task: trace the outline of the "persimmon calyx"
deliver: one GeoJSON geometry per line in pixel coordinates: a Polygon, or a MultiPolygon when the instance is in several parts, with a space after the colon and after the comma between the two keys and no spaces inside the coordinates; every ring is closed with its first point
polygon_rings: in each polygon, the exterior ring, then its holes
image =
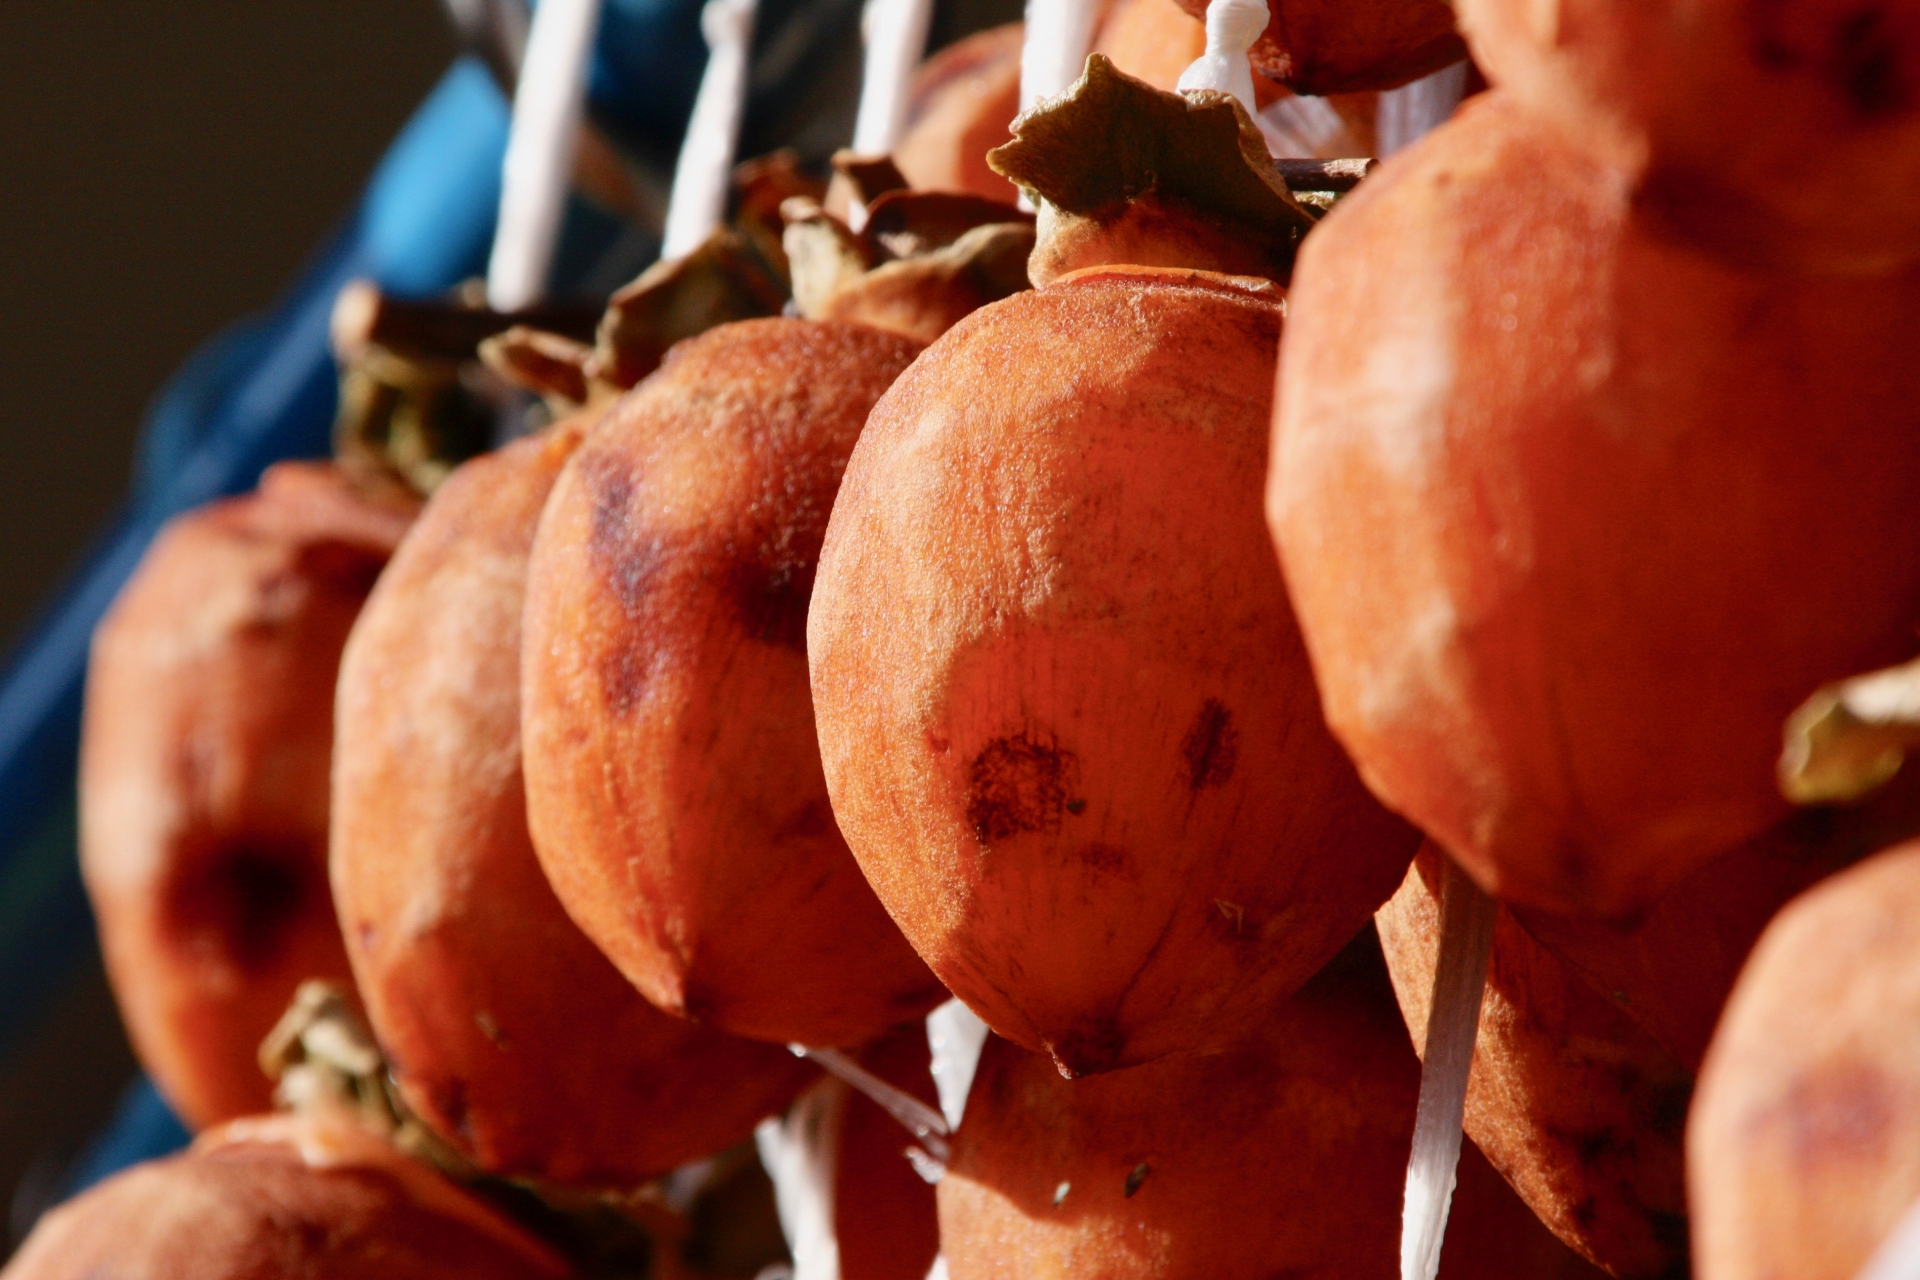
{"type": "Polygon", "coordinates": [[[1185,267],[1285,281],[1290,275],[1295,249],[1315,218],[1293,195],[1250,116],[1233,95],[1212,89],[1170,94],[1126,75],[1101,54],[1091,54],[1082,77],[1070,89],[1015,119],[1013,140],[988,153],[989,165],[1027,192],[1039,211],[1038,242],[1029,273],[1039,287],[1071,269],[1106,264],[1185,267]]]}
{"type": "Polygon", "coordinates": [[[593,353],[585,367],[585,376],[622,390],[629,389],[657,367],[669,346],[724,323],[780,314],[788,294],[784,283],[741,233],[722,227],[685,256],[658,262],[611,296],[597,333],[593,353]]]}
{"type": "Polygon", "coordinates": [[[275,1100],[280,1107],[302,1115],[325,1113],[342,1116],[456,1179],[470,1180],[478,1174],[471,1162],[422,1124],[410,1112],[390,1083],[385,1058],[372,1034],[341,987],[311,979],[302,983],[285,1013],[263,1041],[258,1053],[261,1070],[276,1083],[275,1100]]]}
{"type": "Polygon", "coordinates": [[[981,197],[949,192],[919,192],[897,188],[880,193],[865,208],[865,219],[859,232],[811,199],[789,199],[781,210],[787,224],[783,243],[791,266],[795,307],[804,318],[855,320],[929,341],[969,310],[1027,288],[1027,261],[1035,240],[1032,219],[1011,205],[981,197]]]}
{"type": "Polygon", "coordinates": [[[1920,658],[1822,687],[1796,710],[1786,721],[1777,772],[1781,791],[1791,801],[1800,805],[1842,803],[1859,800],[1888,782],[1902,766],[1907,751],[1920,745],[1920,658]]]}

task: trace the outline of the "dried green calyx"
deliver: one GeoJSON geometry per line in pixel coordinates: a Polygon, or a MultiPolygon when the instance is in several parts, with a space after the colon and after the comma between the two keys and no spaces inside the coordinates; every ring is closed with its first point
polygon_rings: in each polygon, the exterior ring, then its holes
{"type": "Polygon", "coordinates": [[[1014,139],[988,154],[989,165],[1025,190],[1040,210],[1039,238],[1030,273],[1037,285],[1080,267],[1114,264],[1195,268],[1286,281],[1299,240],[1313,224],[1314,216],[1295,199],[1245,109],[1232,96],[1216,92],[1166,93],[1120,72],[1104,55],[1092,54],[1077,84],[1014,121],[1014,139]]]}

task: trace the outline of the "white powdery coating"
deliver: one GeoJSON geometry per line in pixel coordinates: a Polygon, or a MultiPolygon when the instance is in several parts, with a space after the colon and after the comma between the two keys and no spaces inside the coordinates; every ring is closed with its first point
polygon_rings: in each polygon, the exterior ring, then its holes
{"type": "Polygon", "coordinates": [[[558,239],[584,108],[586,70],[600,16],[601,0],[544,0],[535,13],[515,94],[511,128],[502,171],[502,193],[496,233],[488,268],[487,295],[491,307],[512,311],[533,304],[544,294],[558,239]]]}
{"type": "Polygon", "coordinates": [[[688,255],[718,229],[724,218],[739,130],[745,107],[751,43],[757,7],[756,0],[706,0],[700,23],[710,51],[677,164],[664,230],[662,259],[669,261],[688,255]]]}
{"type": "Polygon", "coordinates": [[[1461,1143],[1465,1096],[1476,1040],[1497,904],[1447,859],[1441,894],[1441,932],[1404,1206],[1401,1251],[1401,1280],[1436,1280],[1461,1143]]]}

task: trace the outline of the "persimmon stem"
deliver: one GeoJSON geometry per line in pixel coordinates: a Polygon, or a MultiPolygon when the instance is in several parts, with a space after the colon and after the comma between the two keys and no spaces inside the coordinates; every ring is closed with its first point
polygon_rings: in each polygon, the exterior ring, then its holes
{"type": "Polygon", "coordinates": [[[592,339],[603,309],[597,305],[540,305],[508,312],[438,300],[403,299],[386,293],[370,280],[356,279],[343,287],[332,312],[329,337],[336,357],[344,364],[370,347],[379,347],[404,358],[461,361],[474,360],[479,343],[518,325],[584,341],[592,339]]]}
{"type": "Polygon", "coordinates": [[[1401,1249],[1401,1280],[1433,1280],[1437,1275],[1462,1138],[1464,1108],[1488,966],[1497,904],[1449,859],[1445,862],[1441,898],[1441,930],[1404,1204],[1401,1249]]]}
{"type": "Polygon", "coordinates": [[[1376,168],[1379,162],[1371,158],[1319,159],[1275,159],[1273,163],[1289,191],[1343,193],[1353,189],[1376,168]]]}

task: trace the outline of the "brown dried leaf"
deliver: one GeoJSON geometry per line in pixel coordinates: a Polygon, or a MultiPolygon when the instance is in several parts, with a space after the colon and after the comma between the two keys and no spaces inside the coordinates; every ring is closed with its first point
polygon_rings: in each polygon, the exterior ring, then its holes
{"type": "Polygon", "coordinates": [[[723,323],[778,314],[786,301],[786,291],[740,233],[722,228],[684,258],[659,262],[613,295],[601,321],[593,355],[585,368],[586,375],[625,390],[656,369],[666,350],[675,343],[723,323]]]}
{"type": "MultiPolygon", "coordinates": [[[[1177,232],[1170,254],[1197,257],[1170,261],[1165,254],[1141,265],[1185,265],[1286,279],[1297,242],[1314,221],[1293,197],[1245,109],[1229,95],[1215,92],[1165,93],[1120,72],[1102,55],[1092,54],[1081,79],[1064,94],[1046,101],[1014,122],[1015,139],[988,154],[989,164],[1027,191],[1042,208],[1039,260],[1047,260],[1049,235],[1066,232],[1080,240],[1068,269],[1101,262],[1093,228],[1127,225],[1127,249],[1136,252],[1142,239],[1143,206],[1154,206],[1152,235],[1177,232]]],[[[1106,262],[1137,262],[1137,258],[1105,257],[1106,262]]]]}

